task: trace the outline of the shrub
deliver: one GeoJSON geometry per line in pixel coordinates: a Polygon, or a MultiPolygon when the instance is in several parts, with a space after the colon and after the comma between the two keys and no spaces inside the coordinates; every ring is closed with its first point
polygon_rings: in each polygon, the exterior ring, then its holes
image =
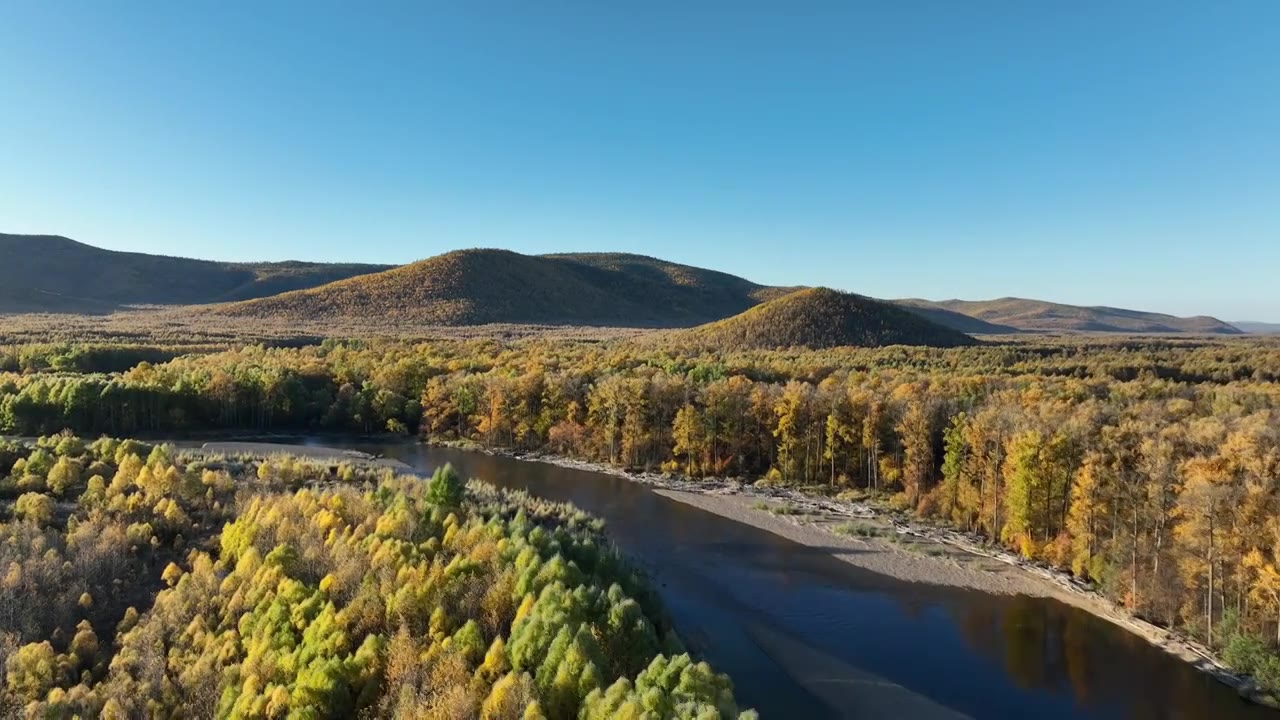
{"type": "Polygon", "coordinates": [[[887,529],[873,523],[862,521],[856,521],[843,524],[835,528],[836,532],[847,535],[867,538],[874,537],[883,537],[889,533],[887,529]]]}
{"type": "Polygon", "coordinates": [[[55,504],[52,498],[44,494],[33,492],[29,492],[19,496],[14,508],[17,515],[22,518],[40,525],[47,524],[53,519],[55,504]]]}

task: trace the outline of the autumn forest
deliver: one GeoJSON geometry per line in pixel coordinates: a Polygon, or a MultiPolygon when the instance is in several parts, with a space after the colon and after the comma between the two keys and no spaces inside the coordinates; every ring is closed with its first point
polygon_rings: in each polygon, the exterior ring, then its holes
{"type": "MultiPolygon", "coordinates": [[[[298,348],[261,347],[185,353],[163,347],[30,345],[0,351],[0,431],[21,437],[69,431],[88,437],[222,431],[313,431],[417,435],[430,441],[526,452],[535,451],[695,477],[731,476],[845,497],[869,497],[918,518],[962,530],[1088,581],[1131,612],[1217,647],[1230,663],[1273,684],[1280,683],[1280,553],[1280,350],[1264,340],[1092,339],[1020,342],[951,349],[907,348],[711,352],[651,341],[574,342],[549,340],[432,342],[334,341],[298,348]]],[[[66,475],[112,477],[113,469],[66,468],[67,461],[41,450],[24,457],[10,449],[0,493],[19,502],[14,512],[31,512],[32,492],[60,503],[80,492],[103,494],[102,481],[72,492],[66,475]]],[[[501,629],[495,624],[482,633],[489,643],[501,629]]]]}
{"type": "Polygon", "coordinates": [[[0,524],[0,656],[4,669],[0,715],[34,717],[354,717],[606,718],[645,711],[680,717],[737,717],[730,681],[686,653],[651,587],[601,535],[599,523],[573,508],[464,481],[447,466],[425,482],[375,466],[201,453],[105,437],[88,444],[62,433],[25,446],[4,445],[6,520],[0,524]]]}

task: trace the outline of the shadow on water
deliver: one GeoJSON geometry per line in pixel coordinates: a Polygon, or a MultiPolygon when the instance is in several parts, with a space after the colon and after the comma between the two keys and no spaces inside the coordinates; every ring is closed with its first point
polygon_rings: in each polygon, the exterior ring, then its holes
{"type": "Polygon", "coordinates": [[[397,458],[424,472],[449,461],[463,474],[559,501],[569,501],[606,520],[610,538],[651,573],[682,635],[720,670],[730,673],[740,702],[758,709],[766,717],[1152,718],[1180,720],[1280,718],[1279,713],[1242,701],[1233,691],[1108,622],[1054,600],[1003,596],[903,582],[858,569],[831,556],[827,549],[803,546],[766,532],[657,495],[640,485],[615,476],[470,452],[405,443],[351,446],[397,458]]]}

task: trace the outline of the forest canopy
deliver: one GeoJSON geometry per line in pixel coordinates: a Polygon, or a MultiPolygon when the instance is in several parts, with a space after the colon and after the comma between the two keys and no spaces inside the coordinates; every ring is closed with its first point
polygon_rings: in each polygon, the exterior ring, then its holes
{"type": "MultiPolygon", "coordinates": [[[[1280,523],[1280,344],[1260,339],[1073,338],[1024,340],[949,349],[911,347],[762,350],[697,349],[660,337],[598,341],[560,339],[462,340],[413,344],[394,341],[329,341],[297,348],[208,348],[164,358],[165,347],[21,346],[1,349],[0,432],[27,436],[70,429],[86,434],[226,430],[391,433],[442,442],[563,455],[623,467],[792,485],[813,493],[878,498],[892,508],[958,529],[1078,577],[1141,617],[1201,640],[1274,687],[1280,684],[1280,523]]],[[[21,512],[39,516],[47,510],[30,498],[21,512]]]]}
{"type": "Polygon", "coordinates": [[[729,680],[687,654],[648,583],[603,537],[601,523],[572,507],[463,480],[447,465],[427,480],[361,464],[332,465],[290,457],[227,457],[104,438],[91,443],[64,434],[0,448],[0,591],[0,714],[33,717],[378,717],[589,718],[629,716],[724,718],[739,716],[729,680]]]}

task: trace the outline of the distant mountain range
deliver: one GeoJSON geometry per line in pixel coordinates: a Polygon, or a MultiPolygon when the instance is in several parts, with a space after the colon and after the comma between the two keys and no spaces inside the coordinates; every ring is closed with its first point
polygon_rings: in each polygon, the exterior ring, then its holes
{"type": "Polygon", "coordinates": [[[1003,298],[989,301],[948,300],[935,302],[917,299],[897,300],[898,304],[914,309],[925,316],[966,332],[984,333],[1031,332],[1139,333],[1168,334],[1241,334],[1242,330],[1228,323],[1209,316],[1181,317],[1156,313],[1101,306],[1077,306],[1020,298],[1003,298]],[[987,329],[969,325],[970,318],[990,324],[987,329]],[[942,313],[954,313],[968,319],[957,319],[942,313]]]}
{"type": "Polygon", "coordinates": [[[15,313],[40,312],[81,313],[107,312],[129,305],[181,305],[231,301],[268,296],[304,287],[312,287],[361,274],[382,271],[389,266],[354,264],[329,264],[304,262],[230,263],[105,250],[59,236],[0,234],[0,312],[15,313]]]}
{"type": "Polygon", "coordinates": [[[1280,323],[1273,323],[1250,321],[1236,321],[1231,324],[1247,333],[1256,334],[1280,334],[1280,323]]]}
{"type": "Polygon", "coordinates": [[[494,323],[679,328],[716,324],[698,331],[698,338],[722,338],[735,346],[776,347],[791,344],[827,346],[834,342],[860,344],[903,343],[958,344],[956,332],[974,335],[1029,333],[1077,333],[1236,334],[1243,332],[1280,332],[1280,325],[1242,323],[1237,326],[1206,316],[1188,318],[1109,307],[1085,307],[1016,298],[982,301],[877,300],[836,291],[764,286],[729,274],[627,253],[526,255],[504,250],[459,250],[402,266],[295,262],[229,263],[104,250],[62,237],[0,234],[0,313],[100,313],[137,305],[197,306],[189,311],[206,317],[244,318],[313,325],[329,320],[351,323],[462,326],[494,323]]]}

